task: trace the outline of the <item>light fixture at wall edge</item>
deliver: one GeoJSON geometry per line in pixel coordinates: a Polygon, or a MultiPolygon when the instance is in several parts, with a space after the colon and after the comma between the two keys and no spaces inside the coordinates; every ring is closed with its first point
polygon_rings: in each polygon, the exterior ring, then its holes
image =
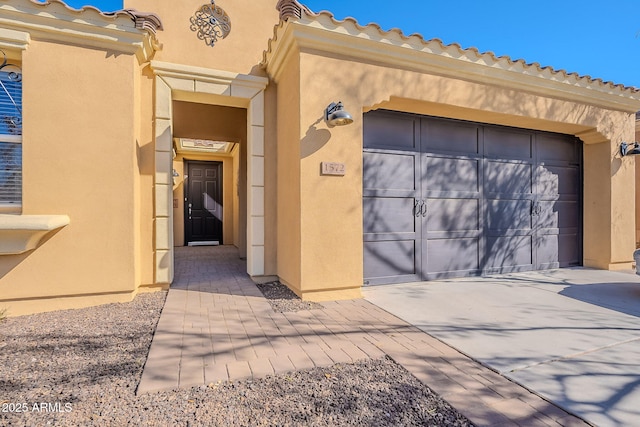
{"type": "Polygon", "coordinates": [[[325,110],[325,116],[324,114],[325,121],[328,125],[330,127],[347,125],[353,123],[353,119],[350,113],[345,110],[343,105],[341,101],[335,103],[332,102],[325,110]]]}
{"type": "Polygon", "coordinates": [[[620,146],[620,152],[621,156],[637,155],[640,154],[640,145],[638,142],[630,143],[622,142],[620,146]]]}

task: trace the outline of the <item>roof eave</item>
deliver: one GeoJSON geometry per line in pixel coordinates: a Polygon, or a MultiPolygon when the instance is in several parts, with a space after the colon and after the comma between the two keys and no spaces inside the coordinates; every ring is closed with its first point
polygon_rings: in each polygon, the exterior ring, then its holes
{"type": "Polygon", "coordinates": [[[279,24],[264,56],[263,67],[277,80],[282,65],[294,49],[311,50],[333,54],[338,53],[345,58],[378,63],[384,66],[405,69],[522,91],[542,96],[593,105],[613,110],[633,113],[640,110],[640,92],[636,89],[551,69],[519,60],[514,61],[507,57],[497,57],[489,53],[480,53],[474,49],[463,49],[456,45],[445,45],[438,40],[425,40],[419,35],[406,36],[398,30],[382,31],[379,26],[372,24],[362,27],[354,20],[349,18],[343,21],[336,21],[331,14],[323,12],[319,14],[306,14],[298,19],[290,19],[279,24]]]}
{"type": "Polygon", "coordinates": [[[104,13],[93,7],[85,7],[81,9],[72,9],[59,0],[49,0],[45,3],[41,3],[30,0],[8,0],[0,4],[0,27],[11,30],[28,33],[31,38],[66,43],[72,43],[104,49],[109,49],[136,55],[141,63],[148,61],[159,47],[155,34],[155,29],[161,29],[161,22],[157,21],[159,25],[154,27],[155,21],[145,16],[140,17],[138,12],[132,11],[121,11],[113,13],[104,13]],[[139,21],[146,18],[145,23],[139,21]]]}

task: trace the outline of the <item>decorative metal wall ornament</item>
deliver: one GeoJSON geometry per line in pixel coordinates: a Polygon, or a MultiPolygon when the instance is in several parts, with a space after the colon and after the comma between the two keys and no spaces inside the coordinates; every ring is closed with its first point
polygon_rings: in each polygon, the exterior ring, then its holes
{"type": "Polygon", "coordinates": [[[191,24],[190,29],[195,32],[197,32],[197,36],[200,40],[204,40],[207,45],[213,47],[218,40],[226,38],[231,30],[230,18],[223,9],[215,4],[215,0],[211,0],[210,5],[203,5],[190,19],[191,24]]]}
{"type": "MultiPolygon", "coordinates": [[[[7,87],[4,82],[0,78],[0,88],[3,93],[0,97],[6,96],[9,101],[15,109],[15,114],[3,114],[1,119],[5,124],[10,134],[21,134],[22,128],[22,115],[21,106],[12,95],[11,91],[7,87]]],[[[22,69],[17,65],[9,63],[6,53],[0,49],[0,51],[3,57],[2,64],[0,64],[0,72],[7,73],[7,77],[8,81],[18,83],[22,81],[22,69]]]]}

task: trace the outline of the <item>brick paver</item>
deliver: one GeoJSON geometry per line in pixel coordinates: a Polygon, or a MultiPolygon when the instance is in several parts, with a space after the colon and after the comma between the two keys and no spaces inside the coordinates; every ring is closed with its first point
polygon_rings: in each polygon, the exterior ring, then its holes
{"type": "Polygon", "coordinates": [[[438,340],[365,300],[338,301],[322,303],[324,309],[287,313],[275,313],[246,273],[246,266],[232,246],[176,248],[175,278],[170,290],[154,337],[137,392],[209,384],[246,378],[261,378],[271,375],[359,360],[389,356],[440,395],[478,426],[520,425],[525,426],[589,425],[583,421],[485,367],[438,340]]]}

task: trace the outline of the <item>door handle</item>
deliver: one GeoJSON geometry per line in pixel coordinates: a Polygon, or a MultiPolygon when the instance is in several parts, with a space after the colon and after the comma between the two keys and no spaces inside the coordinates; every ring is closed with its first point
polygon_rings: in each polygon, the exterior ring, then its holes
{"type": "Polygon", "coordinates": [[[426,200],[422,199],[424,200],[415,200],[413,210],[413,215],[416,217],[426,217],[427,211],[427,205],[426,200]]]}
{"type": "Polygon", "coordinates": [[[420,215],[422,207],[421,206],[422,200],[415,200],[414,203],[413,211],[413,215],[414,217],[418,217],[420,215]]]}
{"type": "Polygon", "coordinates": [[[192,218],[192,205],[190,202],[188,205],[188,215],[190,221],[192,218]]]}

